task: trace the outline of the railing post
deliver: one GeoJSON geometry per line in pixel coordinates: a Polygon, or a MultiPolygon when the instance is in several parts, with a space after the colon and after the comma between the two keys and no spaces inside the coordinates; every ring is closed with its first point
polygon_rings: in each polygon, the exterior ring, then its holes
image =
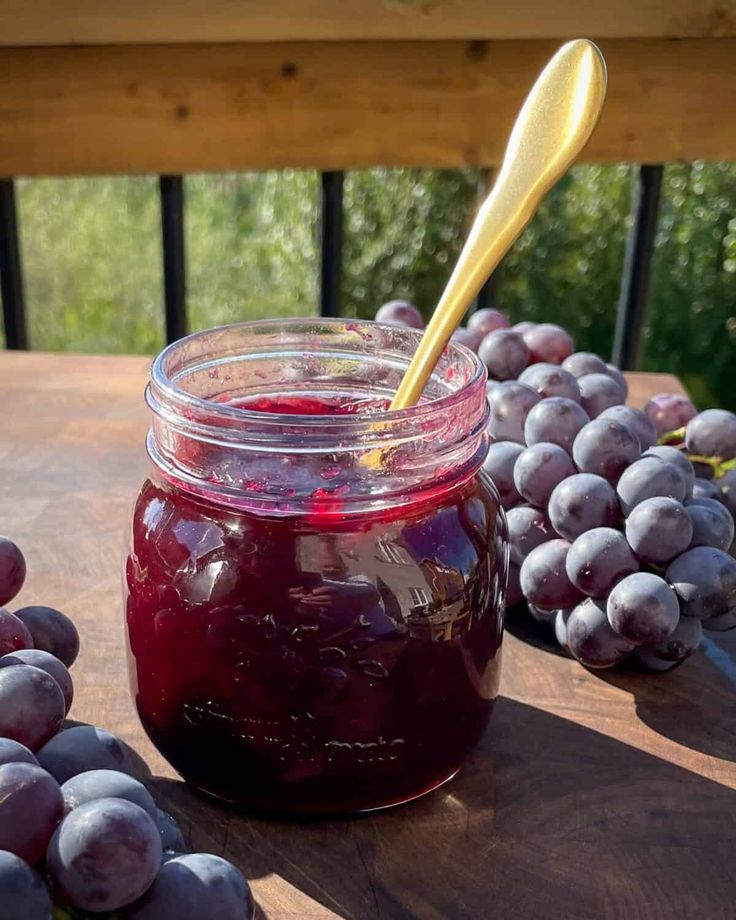
{"type": "MultiPolygon", "coordinates": [[[[498,309],[498,291],[501,269],[500,264],[491,275],[478,293],[475,304],[474,309],[480,309],[491,308],[498,309]]],[[[477,201],[478,206],[484,201],[493,185],[495,180],[495,170],[491,168],[482,169],[479,177],[477,201]]]]}
{"type": "Polygon", "coordinates": [[[343,191],[344,173],[340,171],[328,171],[321,174],[322,191],[321,200],[321,252],[320,275],[320,311],[322,316],[333,317],[340,316],[342,267],[343,223],[343,191]]]}
{"type": "Polygon", "coordinates": [[[634,370],[638,363],[642,328],[650,278],[650,270],[654,246],[664,165],[640,165],[633,185],[631,213],[633,222],[628,236],[621,281],[613,348],[612,361],[623,370],[634,370]]]}
{"type": "Polygon", "coordinates": [[[165,331],[167,344],[187,335],[185,255],[184,234],[184,196],[182,175],[161,175],[159,179],[161,210],[165,308],[165,331]]]}
{"type": "Polygon", "coordinates": [[[22,272],[14,183],[12,179],[0,179],[0,285],[6,346],[10,349],[20,350],[27,349],[29,345],[26,318],[24,288],[22,272]]]}

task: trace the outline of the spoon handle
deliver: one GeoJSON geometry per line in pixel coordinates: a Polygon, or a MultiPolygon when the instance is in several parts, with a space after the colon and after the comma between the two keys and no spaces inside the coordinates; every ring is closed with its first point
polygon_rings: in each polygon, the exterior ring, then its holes
{"type": "Polygon", "coordinates": [[[591,41],[580,39],[563,45],[542,71],[517,117],[495,185],[481,207],[447,285],[391,404],[391,410],[407,408],[417,402],[442,352],[479,290],[530,220],[536,208],[549,189],[566,171],[577,157],[592,133],[601,111],[606,92],[606,67],[601,53],[591,41]]]}

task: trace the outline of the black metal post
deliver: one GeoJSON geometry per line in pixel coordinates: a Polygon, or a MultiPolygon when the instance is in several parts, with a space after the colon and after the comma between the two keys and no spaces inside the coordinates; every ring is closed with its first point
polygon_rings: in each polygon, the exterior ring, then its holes
{"type": "Polygon", "coordinates": [[[159,179],[161,209],[165,307],[165,323],[166,340],[169,344],[187,334],[185,261],[184,230],[184,197],[182,175],[161,175],[159,179]]]}
{"type": "Polygon", "coordinates": [[[621,281],[613,348],[612,361],[623,370],[634,370],[638,363],[641,335],[650,277],[651,258],[653,254],[664,166],[660,164],[640,165],[633,187],[631,212],[633,221],[627,242],[621,281]]]}
{"type": "MultiPolygon", "coordinates": [[[[500,264],[491,275],[478,293],[475,304],[474,309],[498,308],[498,288],[500,277],[501,267],[500,264]]],[[[495,180],[495,170],[488,168],[481,170],[478,185],[478,204],[482,203],[490,192],[495,180]]]]}
{"type": "Polygon", "coordinates": [[[330,317],[339,316],[340,312],[341,294],[343,227],[343,191],[344,173],[340,171],[326,171],[321,174],[322,186],[321,211],[321,254],[320,277],[320,297],[321,315],[330,317]]]}
{"type": "Polygon", "coordinates": [[[0,289],[2,296],[3,319],[6,345],[8,349],[23,350],[29,347],[26,318],[24,290],[21,262],[14,183],[12,179],[0,179],[0,289]]]}

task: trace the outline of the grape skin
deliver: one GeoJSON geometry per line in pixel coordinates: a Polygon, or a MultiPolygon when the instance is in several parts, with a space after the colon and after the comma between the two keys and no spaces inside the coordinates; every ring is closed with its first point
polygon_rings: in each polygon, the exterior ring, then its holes
{"type": "Polygon", "coordinates": [[[481,338],[498,329],[509,328],[510,323],[506,315],[499,311],[491,308],[482,308],[472,313],[467,322],[467,327],[469,331],[479,334],[481,338]]]}
{"type": "Polygon", "coordinates": [[[453,333],[450,340],[456,344],[460,344],[468,348],[476,354],[482,338],[480,335],[462,327],[458,327],[453,333]]]}
{"type": "Polygon", "coordinates": [[[574,342],[567,332],[558,325],[549,323],[542,323],[534,326],[523,333],[523,337],[529,349],[531,356],[531,362],[536,363],[545,362],[559,365],[572,354],[574,347],[574,342]]]}
{"type": "Polygon", "coordinates": [[[0,849],[14,853],[32,865],[43,857],[50,839],[63,814],[63,799],[59,785],[48,773],[37,765],[13,762],[0,766],[0,849]]]}
{"type": "Polygon", "coordinates": [[[685,500],[687,488],[685,479],[680,470],[670,463],[662,461],[658,457],[645,455],[635,462],[624,471],[617,484],[617,493],[624,515],[628,516],[637,505],[651,497],[668,497],[680,502],[685,500]]]}
{"type": "Polygon", "coordinates": [[[494,441],[513,441],[524,444],[524,428],[527,416],[534,405],[541,401],[538,393],[529,387],[516,381],[507,381],[495,384],[488,398],[490,413],[490,419],[488,425],[488,433],[494,441]]]}
{"type": "Polygon", "coordinates": [[[685,445],[688,452],[693,454],[711,457],[717,457],[724,461],[736,457],[736,414],[727,411],[718,409],[710,409],[704,411],[688,422],[685,434],[685,445]]]}
{"type": "Polygon", "coordinates": [[[0,738],[0,765],[8,763],[28,763],[38,766],[38,761],[32,752],[24,745],[10,738],[0,738]]]}
{"type": "Polygon", "coordinates": [[[515,442],[507,441],[491,443],[482,468],[490,477],[499,493],[502,507],[507,510],[520,502],[521,498],[514,483],[513,472],[515,463],[518,457],[524,450],[523,446],[515,442]]]}
{"type": "Polygon", "coordinates": [[[587,531],[597,527],[616,527],[620,518],[620,513],[616,494],[611,484],[601,477],[594,474],[580,473],[563,480],[553,491],[548,506],[548,515],[554,529],[564,539],[572,541],[587,531]]]}
{"type": "Polygon", "coordinates": [[[509,329],[499,329],[490,333],[483,339],[478,348],[478,356],[487,367],[489,376],[495,379],[502,380],[516,379],[527,366],[530,359],[529,350],[521,336],[509,329]]]}
{"type": "Polygon", "coordinates": [[[703,628],[713,631],[727,631],[736,628],[736,608],[725,613],[713,618],[709,618],[702,620],[697,620],[696,622],[702,623],[703,628]]]}
{"type": "Polygon", "coordinates": [[[74,693],[73,683],[68,670],[59,659],[49,653],[39,649],[33,648],[29,649],[23,649],[4,655],[0,658],[0,668],[24,664],[36,667],[44,671],[56,681],[62,691],[65,701],[65,709],[67,714],[71,707],[74,693]]]}
{"type": "Polygon", "coordinates": [[[677,597],[665,580],[656,575],[646,572],[637,572],[622,579],[612,590],[607,600],[606,609],[608,620],[612,628],[630,642],[637,645],[662,643],[674,630],[679,622],[680,611],[677,597]]]}
{"type": "Polygon", "coordinates": [[[524,428],[524,438],[527,445],[543,442],[555,443],[570,453],[574,439],[580,430],[590,419],[582,407],[574,401],[563,397],[551,397],[542,400],[532,407],[527,416],[524,428]]]}
{"type": "Polygon", "coordinates": [[[18,741],[35,752],[58,732],[66,713],[65,701],[60,687],[50,675],[38,668],[26,664],[0,669],[0,735],[18,741]]]}
{"type": "Polygon", "coordinates": [[[692,493],[693,499],[706,498],[722,502],[722,494],[717,485],[711,481],[706,479],[695,477],[692,493]]]}
{"type": "Polygon", "coordinates": [[[547,610],[573,606],[582,596],[580,591],[572,584],[567,575],[565,564],[570,545],[566,540],[556,539],[544,543],[532,550],[523,562],[520,571],[520,579],[522,591],[526,599],[536,607],[547,610]]]}
{"type": "Polygon", "coordinates": [[[556,611],[553,627],[556,639],[560,647],[570,654],[567,638],[567,623],[569,616],[572,611],[569,609],[560,609],[556,611]]]}
{"type": "Polygon", "coordinates": [[[651,421],[641,410],[625,405],[615,405],[604,410],[597,418],[602,419],[608,419],[622,424],[631,430],[639,442],[642,451],[656,444],[657,438],[657,433],[651,421]]]}
{"type": "Polygon", "coordinates": [[[72,666],[79,652],[79,635],[72,621],[62,612],[50,607],[39,605],[31,605],[15,611],[15,615],[26,625],[33,639],[33,647],[43,650],[55,656],[68,668],[72,666]]]}
{"type": "Polygon", "coordinates": [[[628,396],[629,390],[628,383],[624,375],[618,367],[610,363],[607,363],[605,372],[618,384],[624,396],[625,400],[628,396]]]}
{"type": "Polygon", "coordinates": [[[691,520],[693,531],[690,547],[701,546],[712,546],[728,552],[734,538],[734,520],[726,508],[720,503],[711,499],[696,499],[686,503],[686,509],[691,520]]]}
{"type": "Polygon", "coordinates": [[[151,795],[143,784],[129,775],[120,771],[104,769],[95,769],[80,773],[66,781],[61,787],[66,813],[88,802],[103,798],[115,798],[124,799],[137,805],[149,814],[155,822],[158,818],[156,805],[151,795]]]}
{"type": "Polygon", "coordinates": [[[625,394],[617,382],[607,374],[587,374],[578,379],[581,395],[581,403],[586,412],[591,419],[595,418],[608,408],[625,402],[625,394]]]}
{"type": "Polygon", "coordinates": [[[52,913],[52,904],[50,896],[41,876],[24,861],[13,853],[0,850],[0,920],[50,920],[52,913]]]}
{"type": "Polygon", "coordinates": [[[731,514],[736,518],[736,469],[731,469],[726,472],[724,476],[716,480],[716,484],[719,489],[722,501],[731,514]]]}
{"type": "Polygon", "coordinates": [[[572,374],[555,364],[543,363],[537,363],[526,368],[519,377],[519,381],[539,392],[542,397],[547,398],[553,396],[557,396],[571,399],[576,402],[580,402],[580,390],[576,379],[572,374]]]}
{"type": "Polygon", "coordinates": [[[641,450],[638,439],[631,429],[616,421],[597,418],[585,425],[578,434],[573,442],[572,455],[578,469],[582,472],[597,474],[615,485],[625,469],[629,466],[640,456],[641,450]]]}
{"type": "Polygon", "coordinates": [[[33,641],[30,633],[21,620],[4,608],[0,607],[0,656],[17,650],[33,648],[33,641]]]}
{"type": "Polygon", "coordinates": [[[507,526],[511,561],[519,567],[531,550],[556,536],[544,512],[537,508],[523,505],[509,510],[507,514],[507,526]]]}
{"type": "Polygon", "coordinates": [[[591,373],[606,373],[606,364],[599,356],[589,352],[576,352],[568,357],[562,364],[563,368],[578,378],[591,373]]]}
{"type": "Polygon", "coordinates": [[[669,562],[689,546],[692,536],[692,524],[684,506],[673,499],[664,497],[656,497],[647,499],[636,506],[627,518],[625,530],[627,541],[640,560],[657,565],[669,562]]]}
{"type": "Polygon", "coordinates": [[[587,667],[596,669],[611,667],[627,658],[635,646],[613,630],[608,621],[605,610],[605,602],[591,598],[587,598],[572,610],[567,619],[566,626],[566,634],[568,649],[574,657],[587,667]]]}
{"type": "Polygon", "coordinates": [[[658,436],[677,430],[683,427],[693,418],[697,415],[697,410],[688,397],[683,394],[675,393],[657,393],[644,405],[644,411],[655,427],[658,436]]]}
{"type": "Polygon", "coordinates": [[[8,539],[0,536],[0,607],[13,599],[18,593],[23,585],[26,575],[26,564],[24,556],[15,543],[8,539]]]}
{"type": "Polygon", "coordinates": [[[539,508],[545,508],[553,490],[562,480],[576,473],[575,467],[568,453],[558,445],[548,442],[538,442],[525,449],[517,458],[513,470],[514,483],[519,494],[531,504],[539,508]]]}
{"type": "Polygon", "coordinates": [[[392,300],[382,305],[375,314],[375,321],[391,325],[404,326],[421,330],[424,328],[424,321],[422,315],[417,307],[407,301],[399,300],[392,300]]]}
{"type": "Polygon", "coordinates": [[[637,647],[634,651],[634,658],[648,670],[661,672],[670,670],[680,664],[697,650],[702,638],[702,628],[701,621],[691,617],[681,616],[678,624],[674,631],[660,643],[655,645],[637,647]]]}
{"type": "Polygon", "coordinates": [[[67,815],[56,830],[49,844],[47,856],[47,867],[56,887],[73,906],[94,912],[113,911],[131,904],[145,893],[155,879],[161,864],[162,852],[160,836],[154,820],[138,805],[118,798],[101,798],[80,805],[67,815]]]}
{"type": "Polygon", "coordinates": [[[92,769],[103,769],[118,770],[134,776],[136,769],[131,756],[122,742],[113,734],[103,729],[85,725],[81,725],[66,729],[54,737],[37,752],[39,763],[60,783],[64,783],[73,776],[92,769]]]}
{"type": "Polygon", "coordinates": [[[710,619],[727,613],[736,606],[736,560],[721,550],[710,547],[695,547],[686,551],[671,562],[666,571],[666,579],[680,599],[681,612],[687,616],[702,619],[710,619]]]}
{"type": "Polygon", "coordinates": [[[159,808],[156,808],[156,822],[159,832],[164,853],[169,852],[184,853],[187,847],[182,832],[173,816],[159,808]]]}
{"type": "Polygon", "coordinates": [[[612,528],[600,527],[591,529],[577,537],[571,546],[566,559],[566,571],[571,582],[585,594],[592,597],[604,597],[619,580],[638,571],[639,565],[623,534],[612,528]]]}

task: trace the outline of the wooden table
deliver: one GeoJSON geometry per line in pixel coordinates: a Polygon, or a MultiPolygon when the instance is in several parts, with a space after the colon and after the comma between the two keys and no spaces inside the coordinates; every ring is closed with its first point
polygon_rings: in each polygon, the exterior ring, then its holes
{"type": "MultiPolygon", "coordinates": [[[[636,920],[640,918],[718,920],[736,917],[736,737],[735,643],[729,639],[710,640],[684,667],[668,675],[650,676],[624,672],[593,674],[548,647],[507,632],[501,697],[482,747],[457,779],[437,793],[402,808],[360,819],[296,824],[250,818],[209,803],[184,786],[146,740],[135,715],[125,676],[120,590],[120,554],[127,513],[147,465],[142,442],[148,422],[142,396],[148,359],[4,353],[0,354],[0,530],[20,543],[29,561],[29,578],[16,605],[38,602],[59,606],[75,618],[82,636],[82,651],[74,672],[77,696],[71,716],[116,731],[149,761],[156,797],[180,819],[193,846],[223,855],[238,864],[252,882],[262,918],[482,918],[488,920],[636,920]]],[[[666,375],[631,375],[632,401],[639,404],[652,392],[681,387],[666,375]]]]}

